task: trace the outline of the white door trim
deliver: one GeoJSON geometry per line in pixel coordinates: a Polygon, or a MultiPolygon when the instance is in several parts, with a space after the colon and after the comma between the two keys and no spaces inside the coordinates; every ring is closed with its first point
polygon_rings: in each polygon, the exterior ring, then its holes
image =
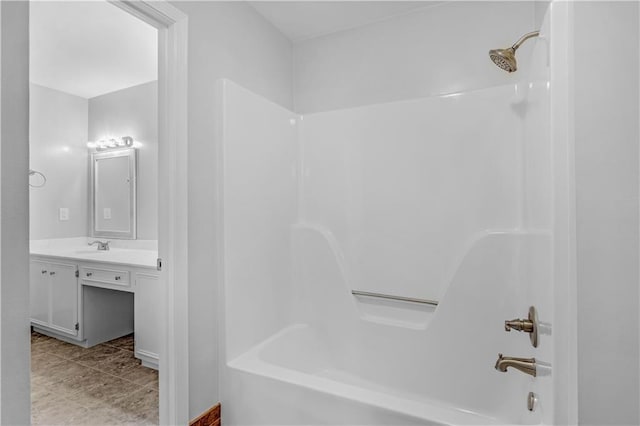
{"type": "Polygon", "coordinates": [[[180,425],[189,423],[188,318],[188,225],[187,172],[188,168],[187,87],[188,16],[164,0],[109,0],[115,5],[157,28],[159,45],[158,102],[159,161],[158,194],[159,205],[158,218],[159,256],[163,261],[160,283],[162,288],[161,311],[165,313],[161,326],[161,346],[159,363],[160,373],[160,424],[180,425]]]}

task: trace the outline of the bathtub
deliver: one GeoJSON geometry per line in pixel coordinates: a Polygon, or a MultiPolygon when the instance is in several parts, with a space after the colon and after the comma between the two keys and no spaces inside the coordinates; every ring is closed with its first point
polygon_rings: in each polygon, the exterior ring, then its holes
{"type": "MultiPolygon", "coordinates": [[[[296,313],[306,321],[290,324],[226,363],[222,376],[228,388],[225,397],[234,402],[225,407],[224,424],[242,425],[247,424],[335,424],[392,425],[539,424],[551,408],[551,400],[533,412],[527,411],[523,397],[529,391],[543,392],[542,388],[550,385],[551,370],[539,366],[537,379],[521,374],[503,374],[494,369],[498,348],[507,353],[532,354],[525,339],[516,339],[504,332],[502,323],[511,313],[509,308],[518,297],[515,285],[531,267],[531,258],[544,263],[551,243],[548,235],[515,231],[493,231],[480,234],[470,242],[461,258],[446,295],[436,309],[416,306],[406,302],[381,302],[353,296],[348,290],[340,266],[340,261],[327,237],[315,227],[295,226],[293,240],[300,274],[304,277],[296,300],[304,304],[303,293],[311,303],[296,313]],[[310,277],[324,277],[326,286],[321,286],[310,277]],[[323,312],[309,305],[330,307],[323,312]],[[398,314],[407,311],[404,317],[398,314]]],[[[541,346],[548,344],[548,333],[541,336],[541,346]]],[[[550,271],[549,264],[539,264],[536,269],[550,271]]]]}

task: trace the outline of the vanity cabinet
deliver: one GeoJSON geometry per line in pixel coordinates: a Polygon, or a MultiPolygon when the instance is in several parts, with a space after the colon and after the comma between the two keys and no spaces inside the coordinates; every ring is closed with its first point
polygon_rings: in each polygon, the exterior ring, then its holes
{"type": "Polygon", "coordinates": [[[130,271],[123,267],[85,265],[80,265],[80,276],[83,285],[88,285],[115,290],[134,291],[131,285],[130,278],[130,271]]]}
{"type": "Polygon", "coordinates": [[[78,259],[58,260],[54,257],[32,257],[30,267],[30,291],[31,323],[37,331],[86,347],[92,346],[134,332],[135,336],[135,355],[145,366],[157,369],[160,349],[160,298],[159,277],[155,268],[114,263],[103,263],[78,259]]]}
{"type": "Polygon", "coordinates": [[[160,326],[161,322],[160,309],[160,301],[159,278],[157,274],[146,272],[137,272],[135,275],[135,296],[134,300],[135,322],[135,356],[142,361],[142,365],[153,368],[158,368],[158,356],[160,348],[160,326]]]}
{"type": "Polygon", "coordinates": [[[79,270],[81,301],[81,314],[80,327],[85,346],[89,347],[130,334],[134,331],[135,316],[134,311],[134,291],[129,280],[130,272],[127,267],[111,264],[87,263],[79,263],[79,270]]]}
{"type": "Polygon", "coordinates": [[[78,336],[79,325],[78,320],[78,265],[61,262],[52,262],[40,260],[32,260],[30,266],[30,303],[32,323],[45,327],[67,336],[74,338],[78,336]]]}

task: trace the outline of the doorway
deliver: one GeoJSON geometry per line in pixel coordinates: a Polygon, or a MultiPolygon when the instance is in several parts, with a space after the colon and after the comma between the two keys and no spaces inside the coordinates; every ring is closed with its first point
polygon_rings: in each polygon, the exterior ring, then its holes
{"type": "MultiPolygon", "coordinates": [[[[160,293],[157,305],[163,314],[158,325],[160,340],[160,386],[159,393],[161,423],[185,423],[187,419],[188,393],[186,377],[180,370],[187,370],[187,333],[186,288],[174,288],[175,276],[184,276],[187,262],[186,243],[186,202],[180,198],[186,196],[186,178],[181,177],[179,171],[186,169],[186,133],[186,16],[166,3],[156,2],[149,4],[142,2],[131,3],[117,2],[113,4],[157,28],[159,49],[158,98],[158,114],[160,125],[158,129],[158,154],[159,168],[163,170],[158,179],[159,184],[164,190],[160,192],[158,199],[159,246],[158,251],[163,267],[160,273],[160,293]]],[[[71,217],[71,212],[58,207],[58,220],[71,217]]],[[[112,348],[128,342],[110,342],[112,348]]],[[[33,178],[44,177],[34,169],[33,178]]],[[[82,271],[78,268],[76,273],[93,273],[87,270],[82,271]]],[[[121,276],[116,275],[112,278],[117,281],[121,276]]]]}
{"type": "Polygon", "coordinates": [[[160,349],[159,273],[156,269],[158,230],[157,212],[158,142],[158,58],[157,29],[107,2],[32,2],[30,10],[30,276],[32,424],[81,424],[91,422],[110,424],[159,424],[158,362],[160,349]]]}

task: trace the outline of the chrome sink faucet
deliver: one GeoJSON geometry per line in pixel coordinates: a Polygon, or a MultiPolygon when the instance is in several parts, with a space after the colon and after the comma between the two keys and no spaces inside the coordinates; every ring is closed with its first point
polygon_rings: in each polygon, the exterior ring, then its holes
{"type": "Polygon", "coordinates": [[[111,250],[110,249],[109,245],[110,241],[106,241],[104,242],[97,240],[87,244],[90,246],[96,244],[98,245],[97,250],[103,250],[101,251],[109,250],[111,250]]]}

